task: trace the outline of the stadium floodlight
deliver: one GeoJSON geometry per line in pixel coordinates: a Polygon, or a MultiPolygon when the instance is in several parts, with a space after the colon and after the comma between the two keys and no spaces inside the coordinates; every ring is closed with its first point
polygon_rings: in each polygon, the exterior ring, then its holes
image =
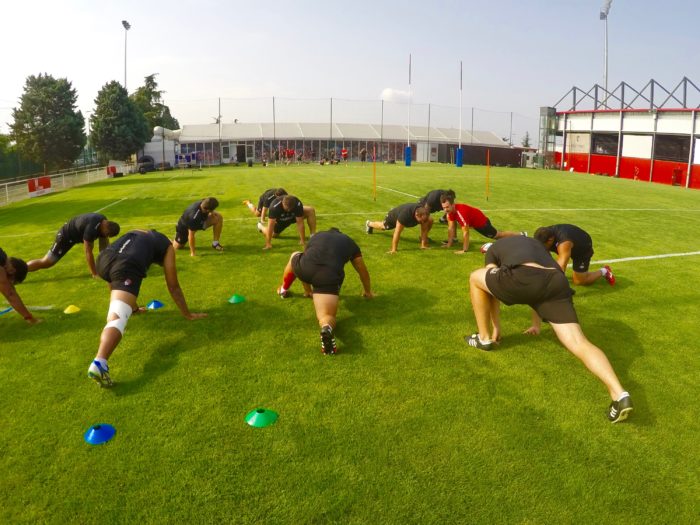
{"type": "Polygon", "coordinates": [[[612,0],[605,0],[600,12],[600,20],[604,21],[604,79],[605,99],[607,104],[608,82],[608,15],[612,4],[612,0]]]}
{"type": "Polygon", "coordinates": [[[125,32],[124,56],[124,88],[127,89],[127,35],[128,31],[131,27],[128,21],[122,19],[121,23],[124,28],[125,32]]]}

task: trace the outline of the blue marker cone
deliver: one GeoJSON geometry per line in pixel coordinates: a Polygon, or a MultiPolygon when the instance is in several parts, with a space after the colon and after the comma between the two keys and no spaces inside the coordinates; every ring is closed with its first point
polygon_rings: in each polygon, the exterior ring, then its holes
{"type": "Polygon", "coordinates": [[[246,423],[253,427],[262,428],[273,424],[278,419],[278,415],[276,412],[262,408],[258,408],[253,410],[246,415],[245,419],[246,423]]]}
{"type": "Polygon", "coordinates": [[[163,303],[159,301],[154,299],[147,305],[147,309],[152,310],[156,310],[161,308],[165,306],[164,305],[163,303]]]}
{"type": "Polygon", "coordinates": [[[108,424],[97,424],[88,429],[84,436],[86,442],[92,445],[98,445],[103,444],[112,439],[116,432],[115,428],[108,424]]]}
{"type": "Polygon", "coordinates": [[[13,309],[14,308],[11,307],[0,310],[0,315],[6,314],[7,313],[13,310],[13,309]]]}

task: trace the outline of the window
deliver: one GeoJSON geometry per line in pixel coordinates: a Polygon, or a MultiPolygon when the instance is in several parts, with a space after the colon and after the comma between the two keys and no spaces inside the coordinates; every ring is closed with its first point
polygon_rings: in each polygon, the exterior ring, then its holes
{"type": "Polygon", "coordinates": [[[591,153],[599,155],[609,155],[616,156],[618,148],[618,134],[593,134],[592,139],[592,146],[591,153]]]}
{"type": "Polygon", "coordinates": [[[660,160],[683,162],[688,162],[690,151],[690,138],[686,136],[666,135],[657,135],[655,140],[654,149],[654,158],[660,160]]]}

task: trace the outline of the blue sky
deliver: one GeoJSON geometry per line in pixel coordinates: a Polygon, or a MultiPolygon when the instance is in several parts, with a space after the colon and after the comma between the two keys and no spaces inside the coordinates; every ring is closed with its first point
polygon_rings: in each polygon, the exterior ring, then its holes
{"type": "MultiPolygon", "coordinates": [[[[142,84],[144,76],[155,73],[165,101],[181,124],[210,123],[222,98],[222,121],[272,121],[271,98],[275,95],[279,121],[300,116],[324,122],[329,119],[328,100],[334,98],[334,121],[343,122],[368,112],[367,120],[380,121],[379,99],[400,101],[408,89],[408,55],[412,54],[412,123],[425,124],[429,103],[433,125],[459,125],[459,60],[463,60],[463,128],[470,129],[471,107],[475,107],[475,127],[508,135],[512,111],[514,143],[519,143],[526,130],[536,136],[538,107],[553,104],[574,85],[587,89],[603,80],[603,23],[598,17],[605,0],[470,0],[321,2],[313,0],[281,1],[160,1],[15,0],[2,8],[3,22],[0,37],[4,63],[0,79],[0,132],[5,132],[28,75],[44,73],[69,80],[77,91],[79,110],[90,112],[99,89],[111,80],[124,81],[124,18],[131,23],[127,47],[127,87],[131,91],[142,84]]],[[[624,81],[640,89],[652,78],[672,89],[685,75],[700,86],[700,32],[697,26],[700,4],[697,0],[613,0],[609,16],[609,87],[624,81]]],[[[392,119],[405,119],[403,108],[392,119]]]]}

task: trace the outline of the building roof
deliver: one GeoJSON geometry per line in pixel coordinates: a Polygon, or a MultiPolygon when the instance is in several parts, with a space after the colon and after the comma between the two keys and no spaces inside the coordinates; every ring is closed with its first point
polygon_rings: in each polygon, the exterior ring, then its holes
{"type": "MultiPolygon", "coordinates": [[[[219,125],[215,123],[199,125],[185,125],[180,132],[179,141],[183,143],[221,141],[270,140],[312,140],[405,141],[408,137],[408,127],[400,125],[356,124],[334,123],[276,123],[246,123],[222,124],[219,136],[219,125]]],[[[411,142],[452,143],[459,143],[459,130],[454,128],[441,128],[421,126],[410,126],[411,142]]],[[[470,132],[463,129],[461,139],[462,144],[470,144],[503,147],[509,147],[509,144],[493,132],[479,131],[470,132]]]]}

